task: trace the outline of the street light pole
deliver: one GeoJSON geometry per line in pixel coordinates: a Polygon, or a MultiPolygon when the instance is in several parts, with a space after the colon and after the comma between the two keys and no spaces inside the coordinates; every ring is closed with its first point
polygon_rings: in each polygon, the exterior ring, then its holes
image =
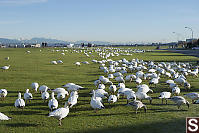
{"type": "Polygon", "coordinates": [[[192,34],[192,41],[193,39],[193,29],[189,27],[184,27],[191,30],[192,34]]]}
{"type": "Polygon", "coordinates": [[[186,28],[190,30],[191,30],[192,34],[192,46],[193,44],[193,29],[189,27],[184,27],[186,28]]]}

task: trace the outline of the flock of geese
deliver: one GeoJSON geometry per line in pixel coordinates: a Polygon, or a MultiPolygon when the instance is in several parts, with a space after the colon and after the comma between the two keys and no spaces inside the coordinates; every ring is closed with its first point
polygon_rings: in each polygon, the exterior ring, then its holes
{"type": "MultiPolygon", "coordinates": [[[[179,110],[182,104],[186,104],[188,108],[190,104],[184,97],[190,98],[192,101],[192,103],[199,104],[199,93],[188,93],[183,96],[180,96],[181,89],[186,89],[188,92],[191,86],[191,85],[188,81],[187,77],[198,77],[198,69],[199,67],[189,63],[163,62],[145,61],[137,59],[128,60],[124,58],[120,60],[113,60],[109,58],[122,55],[131,55],[131,53],[135,53],[146,52],[142,50],[120,49],[118,48],[97,48],[93,50],[87,49],[82,49],[78,50],[76,49],[71,50],[71,53],[82,53],[88,57],[94,57],[93,53],[95,52],[103,60],[92,60],[91,62],[99,65],[99,68],[104,74],[94,81],[93,86],[97,89],[93,89],[90,93],[92,96],[90,102],[90,106],[96,111],[105,108],[103,103],[105,99],[109,104],[117,102],[121,97],[125,98],[127,102],[126,106],[132,106],[137,113],[138,109],[143,108],[146,113],[148,107],[141,101],[148,100],[151,105],[153,98],[149,95],[155,91],[149,88],[154,88],[158,85],[161,78],[166,79],[165,83],[168,87],[167,91],[161,92],[158,98],[161,99],[163,105],[165,99],[166,105],[168,100],[173,101],[177,106],[179,110]],[[127,82],[134,83],[138,86],[132,90],[132,88],[127,88],[126,85],[127,82]],[[143,81],[148,82],[148,85],[143,83],[143,81]]],[[[75,106],[78,102],[79,97],[78,92],[85,87],[72,83],[68,83],[59,88],[51,89],[45,85],[38,86],[40,85],[35,82],[31,84],[31,91],[38,92],[38,90],[41,94],[41,98],[44,102],[48,101],[48,106],[50,110],[49,117],[53,117],[59,120],[59,125],[61,125],[61,120],[66,117],[69,113],[69,109],[75,106]],[[64,107],[58,108],[58,104],[60,99],[64,99],[69,96],[65,103],[64,107]],[[57,96],[55,99],[55,93],[57,96]]],[[[32,93],[27,88],[22,99],[22,94],[19,92],[16,100],[14,104],[16,108],[20,108],[23,110],[28,102],[30,102],[34,98],[32,93]]],[[[6,89],[0,89],[0,97],[3,101],[8,93],[6,89]]],[[[0,112],[0,120],[10,120],[11,118],[0,112]]],[[[81,63],[86,64],[90,64],[87,60],[82,62],[75,62],[74,64],[77,66],[81,66],[81,63]]],[[[51,61],[51,64],[63,63],[63,61],[59,60],[57,61],[51,61]]],[[[57,52],[61,51],[63,56],[67,50],[52,50],[57,52]]],[[[9,60],[8,56],[5,60],[9,60]]]]}

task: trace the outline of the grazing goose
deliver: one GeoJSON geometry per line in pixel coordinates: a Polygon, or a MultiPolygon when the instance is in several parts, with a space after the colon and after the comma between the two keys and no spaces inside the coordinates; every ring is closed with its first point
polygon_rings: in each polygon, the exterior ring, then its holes
{"type": "Polygon", "coordinates": [[[161,92],[159,97],[157,98],[162,99],[162,105],[163,103],[163,99],[165,99],[167,105],[167,99],[170,98],[171,94],[170,92],[161,92]]]}
{"type": "Polygon", "coordinates": [[[62,86],[62,87],[66,87],[69,92],[72,91],[79,91],[77,90],[84,88],[81,86],[77,85],[73,83],[69,83],[67,84],[62,86]]]}
{"type": "Polygon", "coordinates": [[[149,100],[150,104],[152,103],[152,98],[145,93],[143,92],[139,92],[139,91],[135,93],[136,97],[140,100],[143,101],[141,100],[145,99],[149,100]]]}
{"type": "Polygon", "coordinates": [[[138,86],[137,85],[138,91],[139,92],[141,92],[148,93],[149,91],[153,93],[153,89],[152,91],[148,86],[149,85],[143,84],[138,86]]]}
{"type": "Polygon", "coordinates": [[[70,108],[71,108],[75,105],[77,104],[78,96],[79,98],[77,91],[72,91],[69,98],[68,99],[68,103],[70,103],[69,109],[70,108]]]}
{"type": "Polygon", "coordinates": [[[22,98],[21,100],[21,93],[19,91],[18,95],[18,99],[16,99],[15,103],[15,107],[20,108],[22,108],[22,110],[25,106],[25,102],[22,98]]]}
{"type": "Polygon", "coordinates": [[[80,62],[76,62],[75,64],[76,66],[80,66],[82,64],[80,62]]]}
{"type": "Polygon", "coordinates": [[[141,84],[142,83],[142,79],[138,77],[138,78],[135,79],[136,84],[141,84]]]}
{"type": "Polygon", "coordinates": [[[136,100],[136,96],[134,92],[132,91],[128,93],[127,94],[127,105],[129,102],[130,101],[132,100],[132,101],[136,100]]]}
{"type": "Polygon", "coordinates": [[[98,87],[98,89],[105,89],[105,85],[103,84],[99,84],[98,87]]]}
{"type": "Polygon", "coordinates": [[[57,64],[57,61],[51,61],[51,64],[57,64]]]}
{"type": "Polygon", "coordinates": [[[90,102],[91,107],[97,112],[98,109],[104,109],[104,107],[100,100],[96,98],[94,89],[93,92],[92,90],[93,95],[90,102]]]}
{"type": "Polygon", "coordinates": [[[48,90],[49,88],[45,85],[43,85],[39,87],[39,91],[42,93],[48,90]]]}
{"type": "Polygon", "coordinates": [[[52,112],[50,112],[48,117],[53,117],[59,120],[59,125],[61,126],[62,125],[61,120],[63,119],[68,115],[69,111],[69,107],[70,103],[66,102],[64,106],[65,107],[59,108],[57,109],[52,112]]]}
{"type": "Polygon", "coordinates": [[[0,121],[3,120],[10,120],[12,118],[10,117],[9,117],[4,114],[0,112],[0,121]]]}
{"type": "Polygon", "coordinates": [[[8,70],[10,67],[10,65],[6,66],[1,67],[1,69],[6,70],[8,70]]]}
{"type": "Polygon", "coordinates": [[[5,89],[0,89],[0,97],[3,101],[4,99],[7,95],[7,90],[5,89]]]}
{"type": "Polygon", "coordinates": [[[7,57],[6,56],[5,60],[9,60],[11,58],[7,57]]]}
{"type": "Polygon", "coordinates": [[[168,80],[167,79],[166,84],[170,84],[175,82],[172,80],[168,80]]]}
{"type": "Polygon", "coordinates": [[[31,84],[31,88],[35,90],[36,93],[39,86],[39,84],[35,82],[31,84]]]}
{"type": "MultiPolygon", "coordinates": [[[[105,98],[108,97],[109,95],[108,95],[108,92],[105,91],[105,90],[101,89],[94,90],[95,94],[96,97],[100,97],[104,99],[105,98]]],[[[92,94],[94,94],[92,93],[92,94]]],[[[93,92],[93,91],[92,91],[93,92]]]]}
{"type": "Polygon", "coordinates": [[[175,97],[167,98],[170,100],[176,103],[179,110],[181,108],[179,107],[183,104],[186,104],[189,109],[189,102],[187,100],[186,101],[184,97],[180,96],[173,96],[175,97]]]}
{"type": "Polygon", "coordinates": [[[117,89],[116,85],[110,85],[109,90],[111,92],[114,94],[115,93],[117,89]]]}
{"type": "Polygon", "coordinates": [[[108,99],[109,104],[112,103],[118,102],[117,101],[117,96],[115,95],[110,95],[108,99]]]}
{"type": "Polygon", "coordinates": [[[63,88],[57,88],[51,91],[54,91],[52,92],[58,93],[62,93],[68,95],[70,94],[63,88]]]}
{"type": "Polygon", "coordinates": [[[51,111],[55,109],[57,109],[58,105],[58,101],[56,100],[54,96],[54,92],[52,92],[51,94],[51,98],[53,98],[49,100],[48,105],[51,111]]]}
{"type": "Polygon", "coordinates": [[[49,95],[50,96],[48,92],[47,93],[47,88],[42,94],[41,96],[45,103],[45,100],[49,99],[49,95]]]}
{"type": "Polygon", "coordinates": [[[189,84],[187,81],[184,83],[184,88],[188,90],[189,89],[191,88],[190,82],[189,84]]]}
{"type": "Polygon", "coordinates": [[[180,88],[179,87],[175,87],[173,88],[172,89],[172,93],[178,95],[180,94],[180,88]]]}
{"type": "Polygon", "coordinates": [[[146,114],[147,109],[146,105],[144,105],[141,101],[135,100],[135,101],[128,103],[127,106],[132,106],[136,111],[136,115],[137,113],[137,111],[138,109],[143,107],[146,114]]]}
{"type": "Polygon", "coordinates": [[[194,99],[195,100],[199,99],[199,94],[197,93],[187,93],[189,94],[185,94],[183,95],[191,99],[192,99],[192,103],[194,103],[194,99]]]}
{"type": "Polygon", "coordinates": [[[31,93],[29,93],[29,88],[28,90],[27,88],[26,93],[24,93],[24,97],[26,104],[28,99],[30,103],[31,98],[32,100],[33,98],[33,97],[31,93]]]}

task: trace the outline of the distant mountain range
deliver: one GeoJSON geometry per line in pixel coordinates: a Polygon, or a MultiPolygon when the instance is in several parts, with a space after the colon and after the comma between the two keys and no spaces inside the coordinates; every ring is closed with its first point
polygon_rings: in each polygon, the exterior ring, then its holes
{"type": "Polygon", "coordinates": [[[14,44],[29,43],[40,43],[45,42],[49,44],[71,44],[69,43],[78,44],[84,43],[88,44],[86,43],[91,43],[99,45],[103,45],[112,44],[111,42],[101,41],[84,41],[84,40],[72,42],[60,40],[55,39],[43,38],[34,38],[27,40],[29,39],[22,40],[18,39],[14,39],[0,38],[0,44],[14,44]]]}
{"type": "Polygon", "coordinates": [[[152,43],[143,43],[127,42],[116,42],[100,41],[87,41],[83,40],[77,41],[71,42],[73,41],[65,41],[56,39],[44,38],[34,38],[27,40],[29,39],[12,39],[4,38],[0,38],[0,44],[9,45],[23,44],[23,43],[27,44],[38,43],[42,44],[40,43],[44,42],[48,43],[49,46],[55,45],[59,45],[72,44],[70,43],[75,44],[79,44],[83,43],[87,44],[90,43],[98,45],[128,45],[135,44],[148,45],[152,43]]]}

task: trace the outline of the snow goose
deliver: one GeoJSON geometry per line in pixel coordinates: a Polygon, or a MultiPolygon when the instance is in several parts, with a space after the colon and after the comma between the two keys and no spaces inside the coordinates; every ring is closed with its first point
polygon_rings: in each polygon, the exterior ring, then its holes
{"type": "Polygon", "coordinates": [[[103,84],[99,84],[98,87],[98,89],[105,89],[105,85],[103,84]]]}
{"type": "Polygon", "coordinates": [[[82,64],[80,62],[76,62],[75,64],[76,66],[80,66],[82,64]]]}
{"type": "Polygon", "coordinates": [[[77,85],[73,83],[69,83],[67,84],[62,86],[62,87],[66,87],[69,92],[72,91],[79,91],[77,90],[84,88],[81,86],[77,85]]]}
{"type": "Polygon", "coordinates": [[[62,60],[58,60],[57,63],[59,64],[63,64],[63,61],[62,60]]]}
{"type": "Polygon", "coordinates": [[[184,83],[184,88],[188,90],[189,89],[191,88],[190,82],[189,84],[187,81],[184,83]]]}
{"type": "Polygon", "coordinates": [[[0,89],[0,98],[2,98],[2,101],[7,95],[7,90],[5,89],[0,89]]]}
{"type": "Polygon", "coordinates": [[[39,84],[35,82],[31,84],[31,88],[35,90],[36,93],[39,86],[39,84]]]}
{"type": "Polygon", "coordinates": [[[92,96],[90,104],[93,109],[97,112],[98,109],[104,109],[104,107],[102,103],[100,103],[102,102],[97,99],[96,98],[95,92],[93,89],[92,93],[93,91],[93,96],[92,96]]]}
{"type": "Polygon", "coordinates": [[[56,66],[57,62],[58,61],[51,61],[51,64],[55,64],[56,66]]]}
{"type": "Polygon", "coordinates": [[[55,109],[57,109],[58,105],[58,101],[56,100],[54,96],[54,92],[52,92],[51,94],[51,98],[53,98],[49,100],[48,105],[51,111],[55,109]]]}
{"type": "Polygon", "coordinates": [[[167,98],[170,100],[176,103],[178,108],[179,109],[182,104],[186,104],[189,109],[189,102],[187,100],[186,101],[184,97],[180,96],[173,96],[175,97],[167,98]]]}
{"type": "Polygon", "coordinates": [[[194,99],[195,100],[199,99],[199,94],[197,93],[187,93],[189,94],[185,94],[183,95],[191,99],[192,99],[192,103],[194,103],[194,99]]]}
{"type": "Polygon", "coordinates": [[[178,77],[177,79],[174,79],[175,82],[181,84],[183,84],[187,81],[183,78],[178,77]]]}
{"type": "Polygon", "coordinates": [[[172,93],[178,95],[180,94],[180,88],[179,87],[175,87],[173,88],[172,89],[172,93]]]}
{"type": "Polygon", "coordinates": [[[9,117],[4,114],[0,112],[0,121],[5,120],[10,120],[12,118],[10,117],[9,117]]]}
{"type": "Polygon", "coordinates": [[[5,60],[9,60],[11,58],[7,57],[6,56],[5,60]]]}
{"type": "Polygon", "coordinates": [[[115,93],[117,89],[116,85],[110,85],[109,90],[111,92],[114,94],[115,93]]]}
{"type": "Polygon", "coordinates": [[[133,101],[136,100],[136,96],[134,92],[132,91],[128,93],[127,94],[127,103],[128,105],[129,101],[133,101]]]}
{"type": "Polygon", "coordinates": [[[64,106],[65,107],[59,108],[57,109],[52,112],[50,112],[48,117],[53,117],[59,120],[59,124],[61,127],[62,123],[61,125],[61,120],[65,118],[69,113],[69,107],[70,103],[66,102],[64,106]]]}
{"type": "Polygon", "coordinates": [[[29,103],[32,98],[33,100],[33,97],[31,93],[29,93],[29,89],[26,89],[26,93],[24,93],[24,97],[26,104],[28,99],[29,101],[29,103]]]}
{"type": "Polygon", "coordinates": [[[175,82],[172,80],[168,80],[167,79],[166,84],[170,84],[175,82]]]}
{"type": "Polygon", "coordinates": [[[47,93],[47,88],[42,94],[41,96],[45,103],[45,100],[49,99],[49,95],[50,96],[48,92],[47,93]]]}
{"type": "MultiPolygon", "coordinates": [[[[108,94],[109,93],[102,89],[98,89],[96,90],[95,91],[95,95],[96,97],[100,97],[104,99],[105,98],[109,96],[108,94]]],[[[93,93],[92,92],[92,94],[93,94],[93,93]]]]}
{"type": "Polygon", "coordinates": [[[138,77],[138,79],[137,77],[135,81],[136,83],[137,84],[141,84],[142,83],[142,79],[138,77]]]}
{"type": "Polygon", "coordinates": [[[163,103],[163,99],[165,99],[167,105],[167,99],[170,98],[171,94],[170,92],[161,92],[159,97],[157,98],[162,99],[162,105],[163,103]]]}
{"type": "Polygon", "coordinates": [[[137,111],[138,109],[143,107],[146,114],[147,109],[146,105],[145,105],[140,101],[136,100],[131,102],[130,102],[126,105],[128,106],[132,106],[136,111],[136,115],[137,113],[137,111]]]}
{"type": "Polygon", "coordinates": [[[41,93],[48,90],[49,88],[45,85],[43,85],[39,87],[39,90],[41,93]]]}
{"type": "Polygon", "coordinates": [[[138,92],[141,92],[148,93],[149,91],[153,93],[153,90],[150,89],[148,85],[144,84],[137,86],[138,90],[138,92]]]}
{"type": "Polygon", "coordinates": [[[1,69],[6,70],[8,70],[10,67],[10,65],[6,66],[1,67],[1,69]]]}
{"type": "Polygon", "coordinates": [[[75,105],[77,104],[78,96],[79,98],[77,91],[72,91],[69,98],[68,99],[68,103],[70,103],[69,109],[70,108],[71,108],[75,105]]]}
{"type": "Polygon", "coordinates": [[[51,91],[54,91],[52,92],[58,93],[62,93],[68,95],[70,94],[63,88],[57,88],[51,91]]]}
{"type": "Polygon", "coordinates": [[[117,96],[115,95],[110,95],[108,99],[109,104],[110,103],[114,103],[117,102],[117,96]]]}
{"type": "Polygon", "coordinates": [[[16,99],[15,103],[15,107],[20,108],[22,108],[22,110],[25,106],[25,102],[22,98],[21,100],[21,93],[19,91],[18,95],[18,99],[16,99]]]}
{"type": "Polygon", "coordinates": [[[143,92],[137,92],[135,93],[136,97],[137,98],[142,101],[142,100],[146,99],[149,100],[150,104],[152,103],[152,98],[145,93],[143,92]]]}

